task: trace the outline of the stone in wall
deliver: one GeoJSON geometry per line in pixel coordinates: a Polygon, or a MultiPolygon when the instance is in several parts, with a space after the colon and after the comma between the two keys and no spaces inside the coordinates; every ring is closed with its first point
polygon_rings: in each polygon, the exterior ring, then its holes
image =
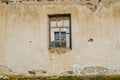
{"type": "Polygon", "coordinates": [[[108,73],[106,74],[111,75],[117,75],[115,74],[119,75],[120,74],[120,70],[119,69],[117,70],[118,69],[115,70],[109,69],[108,73]]]}
{"type": "Polygon", "coordinates": [[[11,69],[4,65],[0,65],[0,79],[8,79],[8,77],[4,74],[13,74],[13,71],[11,69]]]}
{"type": "Polygon", "coordinates": [[[61,75],[62,76],[72,76],[73,75],[73,71],[64,71],[66,72],[62,72],[61,75]]]}
{"type": "Polygon", "coordinates": [[[28,71],[28,73],[32,76],[46,76],[47,75],[47,71],[43,70],[35,70],[31,71],[28,71]]]}
{"type": "Polygon", "coordinates": [[[98,66],[96,67],[90,66],[92,67],[85,67],[81,72],[82,75],[103,75],[107,74],[107,73],[109,69],[102,67],[98,66]]]}
{"type": "Polygon", "coordinates": [[[0,65],[0,74],[11,74],[13,71],[11,69],[4,65],[0,65]]]}

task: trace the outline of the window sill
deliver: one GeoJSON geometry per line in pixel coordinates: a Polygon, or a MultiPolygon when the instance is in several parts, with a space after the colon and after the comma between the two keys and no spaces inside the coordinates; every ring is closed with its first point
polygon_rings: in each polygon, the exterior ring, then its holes
{"type": "Polygon", "coordinates": [[[69,48],[51,48],[48,50],[52,53],[57,52],[58,54],[63,53],[69,52],[71,49],[69,48]]]}

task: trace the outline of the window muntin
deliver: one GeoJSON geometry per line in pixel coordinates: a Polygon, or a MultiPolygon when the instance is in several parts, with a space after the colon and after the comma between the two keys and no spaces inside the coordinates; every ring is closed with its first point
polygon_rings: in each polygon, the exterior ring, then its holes
{"type": "Polygon", "coordinates": [[[63,25],[63,21],[62,17],[57,17],[57,27],[62,27],[63,25]]]}
{"type": "Polygon", "coordinates": [[[69,15],[50,15],[49,18],[49,24],[50,22],[49,29],[50,36],[49,39],[50,37],[49,41],[50,43],[50,48],[59,48],[57,47],[62,48],[71,48],[71,20],[70,22],[71,16],[69,15]]]}
{"type": "Polygon", "coordinates": [[[69,20],[71,19],[68,17],[64,17],[63,27],[64,26],[69,27],[70,25],[69,26],[70,22],[69,20]]]}
{"type": "Polygon", "coordinates": [[[56,19],[57,18],[53,17],[51,18],[50,19],[50,26],[52,27],[56,27],[56,19]]]}

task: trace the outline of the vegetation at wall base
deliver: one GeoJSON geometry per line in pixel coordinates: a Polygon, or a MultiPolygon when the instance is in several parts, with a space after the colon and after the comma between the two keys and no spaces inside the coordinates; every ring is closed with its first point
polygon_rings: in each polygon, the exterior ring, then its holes
{"type": "Polygon", "coordinates": [[[18,77],[14,78],[16,77],[12,78],[5,78],[7,79],[1,78],[0,80],[120,80],[120,76],[78,76],[80,77],[76,76],[59,76],[61,77],[56,76],[52,76],[50,77],[28,77],[30,78],[26,77],[22,77],[21,78],[19,77],[18,77]]]}

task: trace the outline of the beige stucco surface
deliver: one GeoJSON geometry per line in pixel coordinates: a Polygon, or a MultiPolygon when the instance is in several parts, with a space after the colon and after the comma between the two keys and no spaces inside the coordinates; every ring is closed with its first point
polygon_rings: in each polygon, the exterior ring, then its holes
{"type": "Polygon", "coordinates": [[[90,10],[87,6],[78,4],[48,4],[50,5],[44,4],[46,5],[40,4],[7,4],[9,5],[4,4],[0,4],[0,65],[5,65],[7,66],[15,72],[18,73],[26,73],[30,70],[46,70],[48,73],[53,74],[58,74],[65,71],[70,70],[72,70],[72,66],[75,64],[79,65],[82,69],[82,67],[93,66],[101,66],[112,69],[116,69],[120,68],[120,6],[120,2],[118,2],[113,4],[108,7],[103,6],[99,6],[97,10],[95,11],[90,10]],[[48,15],[51,14],[67,14],[67,13],[71,14],[72,39],[72,49],[68,51],[65,53],[59,54],[56,52],[51,52],[48,50],[49,46],[49,32],[48,15]],[[93,42],[88,42],[89,38],[93,38],[93,42]]]}

